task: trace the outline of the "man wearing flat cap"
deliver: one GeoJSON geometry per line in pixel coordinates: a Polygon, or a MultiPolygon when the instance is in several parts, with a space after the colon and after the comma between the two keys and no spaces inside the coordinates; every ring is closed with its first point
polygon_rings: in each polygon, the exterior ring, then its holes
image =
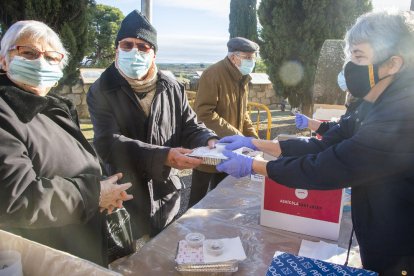
{"type": "MultiPolygon", "coordinates": [[[[204,71],[199,81],[199,87],[195,101],[194,108],[199,120],[203,122],[207,127],[215,131],[219,137],[223,137],[237,134],[257,138],[258,136],[254,128],[247,111],[248,93],[248,85],[251,78],[249,75],[253,70],[259,46],[254,42],[242,37],[236,37],[230,39],[227,44],[228,50],[227,56],[222,60],[212,65],[204,71]]],[[[203,165],[193,172],[193,176],[204,182],[202,190],[191,189],[190,204],[198,201],[206,194],[208,190],[214,189],[217,185],[228,174],[222,173],[218,173],[213,166],[208,167],[203,165]]]]}
{"type": "Polygon", "coordinates": [[[124,206],[130,212],[133,234],[135,240],[147,235],[154,236],[175,219],[180,207],[180,197],[182,185],[177,174],[177,169],[191,169],[201,164],[201,160],[186,156],[190,148],[208,145],[213,148],[217,136],[201,123],[197,123],[196,115],[189,105],[182,85],[156,69],[155,56],[157,49],[157,34],[155,29],[141,13],[135,10],[126,16],[122,23],[115,42],[116,50],[115,62],[104,71],[101,76],[91,87],[86,97],[94,130],[94,144],[107,169],[107,173],[120,172],[124,174],[123,180],[132,182],[131,192],[135,198],[124,206]]]}

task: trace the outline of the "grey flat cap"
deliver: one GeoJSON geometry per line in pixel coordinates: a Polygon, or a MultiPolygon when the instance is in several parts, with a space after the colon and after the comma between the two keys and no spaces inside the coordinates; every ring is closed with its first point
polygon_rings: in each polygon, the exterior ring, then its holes
{"type": "Polygon", "coordinates": [[[256,43],[245,38],[241,37],[236,37],[230,39],[227,44],[228,50],[228,52],[238,52],[236,51],[245,52],[255,52],[259,51],[259,45],[256,43]]]}

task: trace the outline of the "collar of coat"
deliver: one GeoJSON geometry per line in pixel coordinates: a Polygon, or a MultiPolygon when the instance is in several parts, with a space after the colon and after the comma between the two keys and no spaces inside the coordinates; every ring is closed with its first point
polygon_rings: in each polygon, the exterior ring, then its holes
{"type": "Polygon", "coordinates": [[[58,96],[50,94],[44,97],[36,95],[32,93],[24,91],[18,87],[4,74],[0,74],[0,97],[11,107],[18,117],[22,122],[27,123],[31,121],[38,113],[42,113],[46,108],[54,107],[53,106],[61,108],[67,111],[73,117],[71,118],[76,118],[75,111],[73,104],[68,100],[58,96]]]}
{"type": "Polygon", "coordinates": [[[414,68],[410,67],[411,68],[407,68],[404,71],[397,74],[392,82],[377,99],[374,104],[376,105],[389,98],[396,96],[401,93],[412,93],[412,90],[414,86],[414,68]]]}
{"type": "Polygon", "coordinates": [[[243,85],[246,85],[251,80],[251,76],[249,75],[247,75],[243,76],[237,67],[232,63],[228,57],[227,56],[224,60],[225,65],[227,69],[234,81],[241,82],[242,82],[243,85]]]}

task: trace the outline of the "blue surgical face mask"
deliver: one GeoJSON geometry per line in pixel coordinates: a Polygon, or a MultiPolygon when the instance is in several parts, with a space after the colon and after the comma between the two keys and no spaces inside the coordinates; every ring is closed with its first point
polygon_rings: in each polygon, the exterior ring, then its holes
{"type": "Polygon", "coordinates": [[[255,61],[254,60],[246,59],[241,59],[241,64],[239,68],[239,72],[240,71],[242,75],[247,75],[251,73],[252,72],[255,65],[255,61]]]}
{"type": "Polygon", "coordinates": [[[344,72],[345,71],[341,71],[338,75],[337,77],[337,81],[338,85],[343,92],[344,90],[344,92],[348,90],[346,83],[344,72]]]}
{"type": "Polygon", "coordinates": [[[61,69],[57,63],[57,65],[53,65],[47,62],[43,57],[33,60],[29,60],[23,57],[19,56],[14,56],[11,61],[9,65],[7,74],[10,79],[17,82],[34,87],[40,87],[44,88],[51,87],[55,86],[60,79],[62,78],[63,74],[61,69]]]}
{"type": "Polygon", "coordinates": [[[139,79],[145,76],[148,72],[151,66],[152,62],[152,56],[151,52],[147,53],[143,53],[136,48],[129,51],[124,51],[118,48],[118,55],[117,64],[118,68],[123,74],[132,79],[139,79]]]}

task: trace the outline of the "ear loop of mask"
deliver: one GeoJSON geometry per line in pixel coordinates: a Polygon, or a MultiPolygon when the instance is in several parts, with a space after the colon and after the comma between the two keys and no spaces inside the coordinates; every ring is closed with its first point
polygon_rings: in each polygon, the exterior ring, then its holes
{"type": "Polygon", "coordinates": [[[382,80],[383,80],[393,75],[388,75],[381,78],[380,79],[378,74],[379,72],[379,67],[389,60],[392,56],[390,56],[381,62],[377,63],[377,68],[378,66],[377,72],[378,78],[377,82],[375,82],[374,65],[372,64],[368,65],[368,69],[370,86],[372,88],[382,80]]]}
{"type": "MultiPolygon", "coordinates": [[[[368,71],[370,87],[372,88],[374,87],[376,83],[375,83],[374,66],[374,65],[370,64],[372,65],[368,65],[368,71]]],[[[378,79],[378,83],[380,81],[379,77],[378,79]]]]}

